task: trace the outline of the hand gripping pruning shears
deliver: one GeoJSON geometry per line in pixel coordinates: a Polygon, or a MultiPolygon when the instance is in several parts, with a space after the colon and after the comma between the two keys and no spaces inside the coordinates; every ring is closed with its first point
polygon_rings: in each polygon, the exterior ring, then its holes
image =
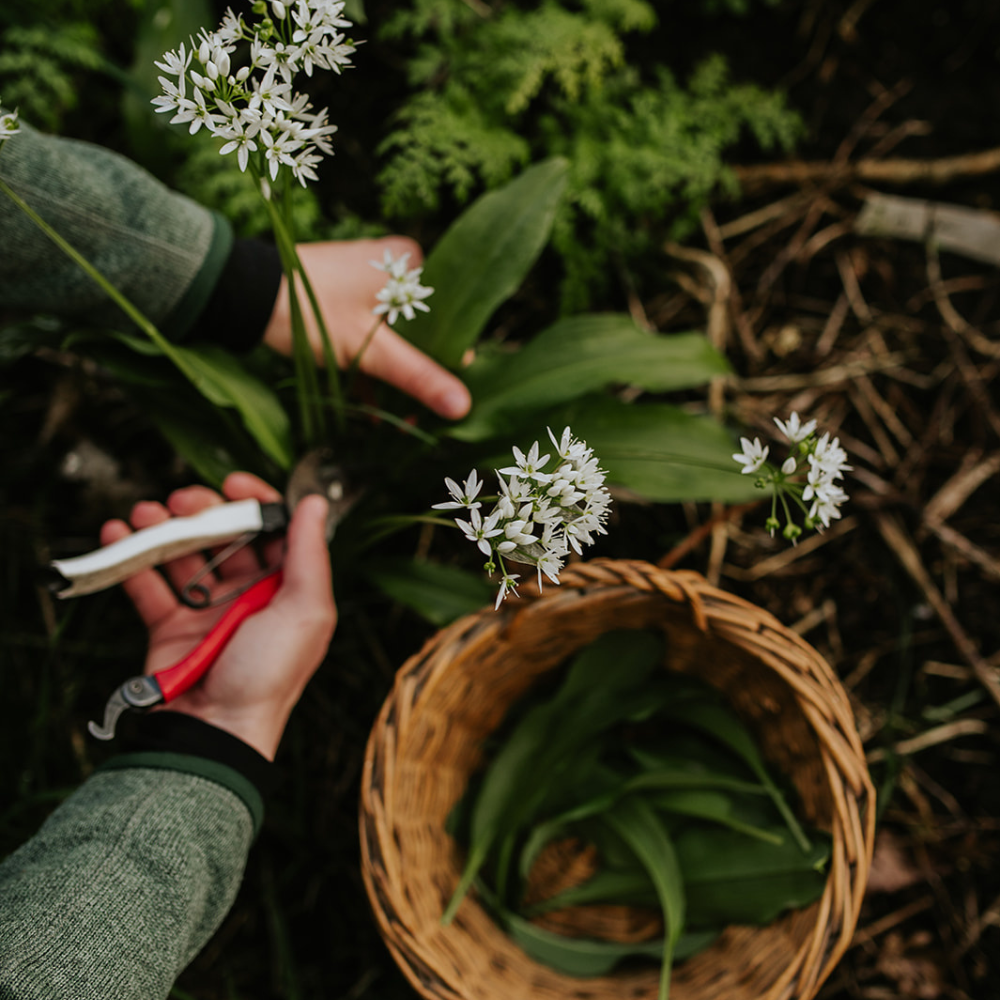
{"type": "Polygon", "coordinates": [[[261,533],[274,533],[286,528],[293,510],[304,496],[318,492],[328,499],[327,540],[359,494],[350,487],[328,448],[308,453],[292,471],[284,502],[266,503],[250,500],[228,502],[189,517],[178,517],[138,531],[114,543],[78,557],[53,560],[48,567],[48,587],[61,599],[105,590],[144,569],[214,546],[225,545],[177,594],[180,602],[199,610],[228,602],[232,603],[194,650],[174,665],[157,673],[129,678],[113,692],[106,704],[102,725],[92,721],[87,725],[92,735],[101,740],[112,740],[118,719],[127,709],[144,709],[173,700],[196,683],[214,663],[240,624],[247,618],[266,607],[281,586],[281,570],[269,569],[243,587],[213,599],[201,579],[261,533]]]}

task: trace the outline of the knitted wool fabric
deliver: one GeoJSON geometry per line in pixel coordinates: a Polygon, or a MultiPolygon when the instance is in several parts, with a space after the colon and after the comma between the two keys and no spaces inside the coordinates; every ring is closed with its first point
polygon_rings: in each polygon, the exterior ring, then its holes
{"type": "MultiPolygon", "coordinates": [[[[169,189],[137,165],[110,150],[85,142],[45,135],[20,122],[21,132],[7,141],[0,153],[0,178],[170,338],[181,337],[203,309],[228,258],[233,239],[229,224],[220,216],[169,189]]],[[[129,330],[131,323],[106,294],[9,199],[0,195],[0,308],[35,311],[42,302],[49,313],[86,319],[89,325],[129,330]]]]}
{"type": "Polygon", "coordinates": [[[175,770],[139,767],[97,772],[50,816],[36,836],[0,864],[0,1000],[96,1000],[155,1000],[167,997],[176,977],[206,943],[232,905],[240,884],[255,826],[244,799],[217,780],[175,770]]]}

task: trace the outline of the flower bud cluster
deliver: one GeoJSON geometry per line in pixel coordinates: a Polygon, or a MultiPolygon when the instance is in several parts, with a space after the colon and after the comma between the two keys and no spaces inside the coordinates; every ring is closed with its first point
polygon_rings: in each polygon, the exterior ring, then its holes
{"type": "Polygon", "coordinates": [[[406,253],[397,259],[389,250],[385,250],[383,261],[369,261],[372,266],[388,275],[385,286],[376,295],[379,304],[372,310],[376,316],[387,314],[386,321],[389,325],[394,324],[400,313],[408,320],[413,320],[416,310],[430,312],[429,307],[422,301],[433,293],[434,288],[419,284],[423,267],[407,269],[410,254],[406,253]]]}
{"type": "Polygon", "coordinates": [[[294,79],[301,71],[311,77],[314,68],[338,72],[350,65],[355,46],[339,29],[352,26],[343,16],[343,0],[296,0],[288,2],[257,0],[252,9],[259,19],[252,24],[229,9],[214,33],[203,29],[198,37],[165,54],[156,65],[165,75],[158,78],[164,92],[152,100],[158,113],[174,113],[171,124],[188,124],[191,135],[203,127],[226,142],[219,151],[224,155],[235,151],[242,172],[252,163],[266,195],[269,191],[266,175],[274,182],[281,167],[287,167],[301,184],[318,179],[314,168],[333,151],[329,138],[338,128],[328,122],[326,108],[314,113],[306,96],[292,90],[294,79]],[[240,43],[248,43],[249,62],[235,69],[232,58],[240,43]]]}
{"type": "Polygon", "coordinates": [[[457,524],[488,558],[486,568],[491,574],[499,567],[502,576],[496,603],[497,608],[508,593],[514,593],[519,575],[507,572],[504,559],[535,566],[540,589],[543,575],[556,584],[570,551],[582,554],[583,546],[593,544],[595,534],[604,534],[612,497],[604,485],[606,473],[600,468],[591,448],[573,436],[568,426],[558,441],[549,428],[557,459],[551,471],[546,471],[551,455],[541,455],[538,441],[525,453],[516,447],[512,450],[515,464],[497,472],[501,492],[493,510],[484,518],[481,512],[482,503],[477,498],[483,485],[475,469],[461,486],[449,477],[444,480],[452,499],[433,507],[444,510],[464,509],[470,511],[470,520],[455,519],[457,524]]]}
{"type": "Polygon", "coordinates": [[[793,412],[785,422],[775,418],[775,424],[792,445],[791,452],[779,468],[766,460],[771,448],[762,445],[759,439],[741,438],[742,452],[732,456],[746,474],[760,473],[754,485],[772,491],[772,512],[766,523],[772,535],[782,525],[777,515],[779,500],[787,520],[782,532],[785,538],[794,542],[802,534],[802,529],[791,516],[789,500],[804,513],[804,527],[817,529],[829,527],[831,520],[841,517],[840,507],[849,497],[837,481],[852,467],[847,464],[847,454],[840,445],[839,439],[826,433],[817,439],[815,419],[802,424],[798,413],[793,412]]]}

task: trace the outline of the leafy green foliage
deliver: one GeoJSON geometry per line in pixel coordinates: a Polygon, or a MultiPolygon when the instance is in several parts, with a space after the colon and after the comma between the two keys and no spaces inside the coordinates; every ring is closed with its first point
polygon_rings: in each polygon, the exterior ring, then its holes
{"type": "Polygon", "coordinates": [[[484,195],[457,219],[427,258],[422,280],[437,290],[431,311],[418,314],[405,328],[406,338],[442,362],[457,368],[465,351],[477,340],[495,309],[518,289],[545,244],[565,182],[566,162],[556,158],[533,167],[499,191],[484,195]]]}
{"type": "Polygon", "coordinates": [[[643,0],[574,4],[561,0],[506,5],[499,9],[444,3],[439,0],[414,0],[383,28],[384,38],[417,38],[419,47],[407,66],[414,93],[403,105],[380,151],[388,159],[380,177],[385,211],[398,216],[416,216],[436,208],[444,191],[464,202],[479,184],[491,189],[507,180],[518,165],[560,154],[571,162],[567,194],[556,221],[553,240],[567,267],[561,297],[564,312],[586,308],[607,286],[613,263],[631,268],[668,236],[679,239],[689,231],[698,210],[718,187],[733,190],[733,180],[724,167],[723,151],[749,132],[762,148],[789,147],[800,132],[799,121],[780,95],[749,84],[732,84],[722,56],[704,58],[684,86],[663,66],[647,77],[631,64],[627,37],[659,28],[655,7],[643,0]]]}
{"type": "Polygon", "coordinates": [[[380,561],[366,568],[366,576],[392,599],[413,609],[434,625],[443,626],[463,615],[477,611],[493,599],[495,589],[480,576],[457,568],[423,561],[398,559],[380,561]]]}
{"type": "Polygon", "coordinates": [[[565,319],[538,334],[521,349],[498,359],[486,357],[469,368],[465,377],[475,403],[469,416],[449,433],[461,440],[485,439],[524,424],[526,415],[617,384],[629,384],[653,391],[669,391],[703,385],[713,377],[729,373],[728,363],[701,334],[694,333],[659,336],[639,328],[627,314],[586,314],[565,319]]]}
{"type": "Polygon", "coordinates": [[[11,25],[0,36],[0,95],[6,108],[17,108],[24,120],[42,129],[54,130],[58,128],[64,115],[77,106],[79,91],[77,82],[80,72],[105,69],[107,64],[101,52],[98,32],[92,24],[81,20],[50,27],[11,25]]]}

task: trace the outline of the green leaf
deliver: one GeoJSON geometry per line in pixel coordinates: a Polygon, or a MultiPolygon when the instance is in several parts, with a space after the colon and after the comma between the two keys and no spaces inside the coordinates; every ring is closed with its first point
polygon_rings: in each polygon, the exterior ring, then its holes
{"type": "MultiPolygon", "coordinates": [[[[741,818],[738,802],[733,796],[707,789],[677,789],[649,797],[648,801],[657,810],[704,820],[722,825],[751,837],[771,843],[781,843],[781,837],[770,831],[746,822],[741,818]]],[[[766,789],[755,789],[766,794],[766,789]]]]}
{"type": "Polygon", "coordinates": [[[568,163],[560,158],[553,158],[530,168],[502,188],[482,196],[454,222],[430,254],[425,263],[422,281],[435,289],[428,313],[420,313],[401,330],[408,340],[447,366],[457,367],[464,353],[478,338],[494,311],[518,289],[546,243],[567,176],[568,163]]]}
{"type": "Polygon", "coordinates": [[[652,693],[633,689],[662,659],[662,635],[648,632],[624,630],[606,633],[579,655],[562,685],[570,694],[557,693],[551,700],[532,706],[512,732],[486,771],[472,813],[468,858],[463,875],[441,921],[448,924],[495,842],[531,818],[571,764],[575,753],[603,731],[654,699],[652,693]],[[592,685],[587,682],[599,669],[604,674],[601,685],[592,685]]]}
{"type": "Polygon", "coordinates": [[[141,402],[146,413],[175,450],[197,473],[206,483],[219,489],[230,472],[248,468],[246,464],[237,460],[229,450],[219,442],[219,438],[207,432],[207,424],[191,411],[181,412],[162,399],[153,399],[148,392],[143,394],[141,402]]]}
{"type": "Polygon", "coordinates": [[[768,794],[766,788],[762,785],[704,771],[693,772],[685,769],[659,768],[641,774],[627,781],[623,790],[630,793],[641,790],[685,791],[694,790],[716,790],[764,795],[768,794]]]}
{"type": "Polygon", "coordinates": [[[727,707],[714,701],[689,701],[680,706],[668,705],[663,710],[663,716],[706,733],[733,751],[748,765],[764,786],[785,821],[788,828],[804,853],[810,852],[811,846],[808,839],[767,769],[754,741],[749,732],[738,717],[727,707]]]}
{"type": "MultiPolygon", "coordinates": [[[[221,347],[206,344],[195,347],[173,346],[192,385],[213,407],[237,410],[244,426],[264,453],[282,469],[289,469],[293,461],[290,423],[287,415],[274,391],[246,369],[236,357],[221,347]]],[[[180,382],[173,367],[168,364],[160,348],[149,340],[126,333],[114,331],[106,334],[75,333],[66,339],[65,344],[99,360],[119,377],[136,385],[164,388],[174,385],[179,396],[186,393],[186,384],[180,382]],[[114,348],[116,342],[130,349],[131,357],[114,348]]],[[[168,418],[171,428],[178,426],[177,414],[168,418]]],[[[191,463],[200,470],[205,458],[200,457],[191,463]]],[[[187,435],[179,436],[172,430],[172,435],[187,441],[187,435]]],[[[244,469],[260,464],[255,462],[244,469]]]]}
{"type": "Polygon", "coordinates": [[[563,320],[534,337],[521,349],[498,362],[492,357],[482,366],[474,365],[464,374],[473,398],[473,408],[468,418],[448,432],[459,440],[478,441],[504,433],[516,425],[510,416],[571,401],[583,395],[616,383],[635,385],[651,391],[669,391],[701,385],[731,369],[726,361],[700,333],[656,335],[639,328],[627,314],[588,314],[563,320]]]}
{"type": "Polygon", "coordinates": [[[511,938],[533,959],[567,975],[582,977],[600,976],[610,972],[621,959],[633,956],[642,956],[662,960],[663,940],[646,943],[621,943],[568,937],[543,929],[508,911],[504,913],[503,923],[511,938]]]}
{"type": "MultiPolygon", "coordinates": [[[[477,889],[498,920],[514,941],[533,959],[567,975],[590,977],[606,974],[621,960],[628,957],[645,957],[661,961],[663,957],[663,941],[621,943],[587,939],[570,938],[541,928],[506,908],[497,897],[481,881],[477,883],[477,889]]],[[[719,935],[715,929],[682,934],[674,945],[674,961],[689,957],[708,946],[719,935]]]]}
{"type": "Polygon", "coordinates": [[[613,398],[591,397],[549,415],[550,425],[557,434],[568,423],[576,436],[586,441],[607,471],[609,482],[623,486],[648,499],[663,502],[686,500],[738,502],[764,498],[766,493],[753,487],[752,477],[742,475],[731,457],[736,448],[728,431],[711,417],[693,415],[668,404],[648,403],[628,404],[613,398]]]}
{"type": "Polygon", "coordinates": [[[770,922],[786,909],[810,904],[821,896],[827,880],[822,870],[830,856],[829,836],[814,833],[815,840],[807,853],[803,853],[782,827],[771,829],[781,842],[776,844],[747,838],[738,832],[719,828],[692,827],[675,836],[675,850],[685,878],[689,921],[692,925],[739,923],[761,924],[770,922]]]}
{"type": "Polygon", "coordinates": [[[244,425],[266,454],[285,470],[290,468],[294,459],[289,418],[273,390],[247,371],[234,356],[222,348],[214,345],[202,345],[197,347],[176,348],[194,374],[196,386],[205,397],[219,406],[235,408],[239,413],[244,425]]]}
{"type": "Polygon", "coordinates": [[[434,625],[441,627],[466,614],[474,612],[491,603],[495,595],[495,588],[481,576],[453,567],[416,560],[396,559],[381,561],[367,567],[365,575],[392,599],[412,609],[434,625]]]}
{"type": "Polygon", "coordinates": [[[636,796],[622,799],[602,817],[629,846],[646,868],[653,883],[664,915],[665,937],[659,995],[659,1000],[668,1000],[670,975],[674,948],[683,930],[685,922],[685,891],[681,870],[671,839],[661,821],[649,806],[636,796]]]}

